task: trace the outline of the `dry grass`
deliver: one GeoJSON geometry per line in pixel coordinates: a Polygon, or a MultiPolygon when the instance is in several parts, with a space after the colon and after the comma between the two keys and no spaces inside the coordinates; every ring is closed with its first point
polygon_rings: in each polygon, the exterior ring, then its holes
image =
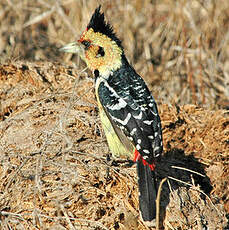
{"type": "MultiPolygon", "coordinates": [[[[105,156],[109,151],[99,122],[93,88],[93,81],[83,69],[83,65],[76,56],[65,55],[58,52],[58,47],[79,37],[98,2],[94,1],[42,1],[15,1],[10,0],[0,3],[0,51],[1,55],[0,76],[0,229],[148,229],[139,219],[137,189],[135,167],[116,166],[108,167],[105,156]],[[106,168],[110,169],[109,175],[106,168]]],[[[123,43],[127,55],[130,61],[147,82],[159,104],[163,128],[165,152],[158,164],[158,178],[173,177],[188,183],[193,187],[169,179],[163,186],[161,201],[160,224],[166,229],[204,229],[207,225],[209,229],[228,229],[226,215],[229,211],[229,161],[228,157],[229,125],[228,111],[229,63],[229,2],[221,0],[215,1],[153,1],[137,1],[101,1],[106,16],[113,25],[123,43]],[[203,173],[205,178],[177,169],[172,168],[173,164],[203,173]],[[208,194],[210,201],[204,194],[208,194]]]]}
{"type": "MultiPolygon", "coordinates": [[[[164,103],[191,104],[200,104],[204,106],[216,108],[228,108],[229,104],[228,98],[229,76],[229,2],[224,0],[200,1],[155,1],[153,5],[149,0],[141,1],[75,1],[71,0],[65,1],[45,1],[41,0],[33,1],[24,0],[12,1],[10,0],[0,3],[1,9],[0,19],[1,21],[0,44],[1,61],[16,59],[55,61],[62,62],[70,59],[59,52],[56,48],[79,37],[82,32],[86,27],[90,17],[96,6],[101,2],[107,18],[112,24],[116,32],[123,41],[127,56],[140,74],[144,76],[153,91],[156,98],[164,103]]],[[[71,60],[77,61],[77,57],[71,60]]]]}
{"type": "MultiPolygon", "coordinates": [[[[135,169],[122,166],[108,167],[105,156],[109,152],[101,129],[92,88],[93,83],[84,71],[80,76],[70,67],[66,68],[59,64],[17,62],[9,65],[2,65],[0,69],[0,83],[2,87],[2,96],[4,100],[2,104],[0,130],[1,171],[0,188],[2,192],[0,196],[1,218],[3,229],[51,229],[147,229],[140,221],[138,215],[138,198],[135,169]],[[109,167],[110,173],[106,172],[109,167]]],[[[189,189],[184,184],[168,179],[169,185],[163,186],[161,202],[161,225],[168,229],[170,225],[175,228],[179,226],[183,229],[198,229],[197,226],[206,226],[221,229],[226,226],[225,211],[228,211],[229,196],[228,191],[228,127],[229,121],[226,110],[211,111],[199,108],[193,105],[188,105],[181,107],[162,105],[159,108],[162,120],[164,139],[165,153],[158,164],[158,178],[171,177],[176,178],[190,184],[195,190],[189,189]],[[195,175],[193,183],[191,173],[172,168],[173,165],[187,168],[205,174],[205,179],[195,175]],[[195,183],[202,187],[196,191],[195,183]],[[205,196],[204,192],[210,195],[211,201],[205,196]],[[197,214],[199,219],[195,221],[197,214]]]]}

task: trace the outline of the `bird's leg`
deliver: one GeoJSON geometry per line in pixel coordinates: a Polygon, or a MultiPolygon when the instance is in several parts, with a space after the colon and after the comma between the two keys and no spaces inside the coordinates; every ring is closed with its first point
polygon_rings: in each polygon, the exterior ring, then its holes
{"type": "Polygon", "coordinates": [[[128,167],[132,167],[135,162],[131,161],[133,160],[123,159],[114,159],[111,154],[107,154],[106,157],[107,164],[110,166],[118,167],[121,166],[128,167]]]}

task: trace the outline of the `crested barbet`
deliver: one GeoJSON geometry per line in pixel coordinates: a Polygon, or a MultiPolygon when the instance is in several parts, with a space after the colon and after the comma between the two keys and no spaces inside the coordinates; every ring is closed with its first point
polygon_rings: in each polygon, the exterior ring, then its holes
{"type": "Polygon", "coordinates": [[[155,222],[156,212],[156,200],[157,192],[155,170],[155,158],[161,154],[163,149],[162,140],[162,131],[160,119],[155,101],[144,81],[129,63],[125,55],[121,42],[116,36],[110,24],[105,21],[104,14],[100,12],[100,5],[94,12],[86,29],[78,41],[64,46],[61,50],[65,52],[78,53],[81,58],[85,61],[88,67],[93,73],[95,80],[95,91],[98,104],[101,121],[111,153],[115,158],[120,157],[125,157],[132,160],[137,163],[137,169],[139,192],[139,206],[142,219],[149,224],[155,222]]]}

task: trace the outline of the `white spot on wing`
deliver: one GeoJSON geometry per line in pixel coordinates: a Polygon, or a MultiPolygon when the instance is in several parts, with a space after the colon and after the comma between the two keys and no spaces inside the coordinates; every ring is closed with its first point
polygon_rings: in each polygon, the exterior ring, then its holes
{"type": "Polygon", "coordinates": [[[154,151],[160,150],[159,149],[158,145],[157,147],[154,148],[154,151]]]}
{"type": "Polygon", "coordinates": [[[124,126],[126,126],[131,117],[131,115],[129,112],[124,120],[122,120],[117,118],[113,116],[111,116],[112,118],[113,119],[118,122],[124,126]]]}
{"type": "Polygon", "coordinates": [[[133,128],[131,132],[130,133],[130,134],[132,137],[137,130],[137,128],[133,128]]]}
{"type": "Polygon", "coordinates": [[[152,103],[147,104],[150,106],[148,107],[153,107],[155,105],[152,103]]]}
{"type": "Polygon", "coordinates": [[[134,117],[134,118],[139,120],[142,119],[142,114],[143,114],[141,110],[140,113],[137,115],[132,117],[134,117]]]}
{"type": "Polygon", "coordinates": [[[118,103],[108,106],[107,107],[112,110],[119,110],[126,107],[127,103],[122,99],[120,98],[118,101],[118,103]]]}
{"type": "Polygon", "coordinates": [[[159,115],[155,112],[151,111],[154,116],[158,116],[159,115]]]}
{"type": "Polygon", "coordinates": [[[146,108],[142,106],[141,109],[142,111],[146,111],[146,108]]]}
{"type": "Polygon", "coordinates": [[[142,149],[141,148],[141,147],[138,143],[136,146],[137,151],[138,150],[142,149]]]}
{"type": "Polygon", "coordinates": [[[150,153],[149,150],[145,149],[142,151],[149,154],[150,153]]]}
{"type": "Polygon", "coordinates": [[[142,140],[141,142],[141,139],[138,139],[137,142],[139,144],[141,144],[142,140]]]}
{"type": "Polygon", "coordinates": [[[142,88],[141,84],[140,86],[136,86],[135,89],[136,90],[138,90],[142,88]]]}
{"type": "Polygon", "coordinates": [[[151,120],[146,120],[142,122],[146,124],[148,125],[151,125],[153,121],[154,120],[149,121],[151,120]]]}
{"type": "Polygon", "coordinates": [[[147,90],[145,88],[141,88],[139,91],[139,93],[142,93],[147,90]]]}

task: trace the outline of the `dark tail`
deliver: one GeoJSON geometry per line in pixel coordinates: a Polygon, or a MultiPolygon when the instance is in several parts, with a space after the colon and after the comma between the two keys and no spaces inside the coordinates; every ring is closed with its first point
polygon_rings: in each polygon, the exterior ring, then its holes
{"type": "Polygon", "coordinates": [[[155,172],[150,169],[149,165],[144,165],[142,161],[138,159],[137,164],[138,183],[139,187],[139,203],[140,211],[143,221],[144,221],[150,222],[156,218],[156,205],[157,189],[156,185],[155,172]]]}

